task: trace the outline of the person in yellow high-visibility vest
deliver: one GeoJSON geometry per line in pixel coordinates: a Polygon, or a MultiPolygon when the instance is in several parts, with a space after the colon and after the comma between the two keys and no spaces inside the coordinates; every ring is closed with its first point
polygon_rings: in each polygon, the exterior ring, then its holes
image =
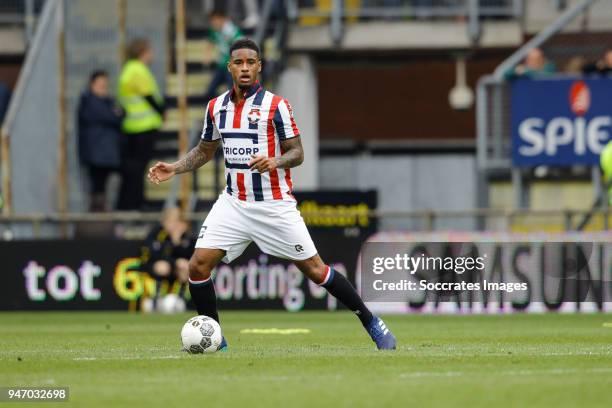
{"type": "Polygon", "coordinates": [[[604,180],[605,185],[608,185],[608,202],[611,207],[612,205],[612,144],[612,140],[607,143],[607,144],[601,154],[600,159],[600,164],[603,172],[604,180]]]}
{"type": "Polygon", "coordinates": [[[139,38],[132,41],[129,45],[127,51],[127,61],[124,65],[119,80],[118,99],[126,113],[122,126],[122,130],[125,135],[122,145],[122,183],[119,196],[118,210],[140,210],[144,203],[144,173],[153,151],[153,145],[159,130],[163,124],[164,102],[155,79],[148,66],[153,59],[153,51],[148,40],[139,38]]]}

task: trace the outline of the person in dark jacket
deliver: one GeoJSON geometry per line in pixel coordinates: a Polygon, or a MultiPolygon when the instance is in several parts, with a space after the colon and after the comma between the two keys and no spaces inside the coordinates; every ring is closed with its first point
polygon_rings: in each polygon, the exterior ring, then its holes
{"type": "Polygon", "coordinates": [[[189,270],[189,260],[193,252],[195,240],[190,231],[188,222],[182,218],[180,210],[175,207],[164,209],[161,223],[150,231],[141,249],[141,268],[156,280],[156,289],[153,295],[153,309],[156,307],[163,281],[167,281],[171,285],[178,283],[179,287],[178,296],[184,299],[185,289],[188,282],[189,270]]]}
{"type": "Polygon", "coordinates": [[[608,76],[612,75],[612,48],[608,48],[601,59],[597,61],[583,66],[582,71],[585,75],[597,74],[604,76],[608,76]]]}
{"type": "Polygon", "coordinates": [[[108,74],[104,71],[96,71],[91,74],[88,89],[81,95],[78,110],[79,157],[82,164],[87,167],[91,185],[90,196],[90,211],[106,211],[106,183],[109,175],[119,169],[121,153],[120,143],[121,133],[121,124],[124,116],[124,112],[109,95],[108,86],[108,74]]]}

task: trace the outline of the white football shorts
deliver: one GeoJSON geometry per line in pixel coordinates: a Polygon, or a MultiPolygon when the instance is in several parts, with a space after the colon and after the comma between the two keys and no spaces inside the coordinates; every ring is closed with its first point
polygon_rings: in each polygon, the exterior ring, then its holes
{"type": "Polygon", "coordinates": [[[255,242],[262,252],[280,258],[292,260],[304,260],[316,255],[317,251],[295,202],[287,201],[242,201],[230,196],[224,191],[220,195],[205,220],[201,229],[195,247],[226,250],[226,254],[222,261],[228,263],[240,256],[251,242],[255,242]]]}

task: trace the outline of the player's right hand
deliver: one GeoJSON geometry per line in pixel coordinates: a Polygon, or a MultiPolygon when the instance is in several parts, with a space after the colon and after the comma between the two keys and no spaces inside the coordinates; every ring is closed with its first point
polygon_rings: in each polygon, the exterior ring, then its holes
{"type": "Polygon", "coordinates": [[[158,162],[148,170],[148,179],[153,183],[158,184],[171,178],[175,175],[175,170],[173,165],[169,163],[158,162]]]}

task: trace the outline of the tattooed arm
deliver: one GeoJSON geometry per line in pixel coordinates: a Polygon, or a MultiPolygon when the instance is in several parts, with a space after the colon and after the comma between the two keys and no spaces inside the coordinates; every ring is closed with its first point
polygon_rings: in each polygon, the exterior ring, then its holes
{"type": "Polygon", "coordinates": [[[216,151],[219,145],[219,141],[208,141],[200,140],[197,146],[190,150],[185,156],[174,163],[169,163],[159,162],[149,169],[148,177],[151,182],[158,184],[171,178],[176,174],[179,174],[192,171],[202,166],[213,158],[216,151]]]}
{"type": "Polygon", "coordinates": [[[291,168],[299,166],[304,161],[304,154],[301,142],[300,137],[292,137],[294,138],[287,139],[281,142],[281,151],[284,153],[279,157],[274,157],[270,158],[262,156],[253,155],[249,164],[251,168],[257,170],[261,173],[268,171],[271,171],[277,168],[291,168]]]}
{"type": "Polygon", "coordinates": [[[175,173],[179,174],[195,170],[202,166],[213,158],[216,151],[219,145],[219,141],[207,141],[201,140],[198,144],[181,159],[173,164],[175,173]]]}

